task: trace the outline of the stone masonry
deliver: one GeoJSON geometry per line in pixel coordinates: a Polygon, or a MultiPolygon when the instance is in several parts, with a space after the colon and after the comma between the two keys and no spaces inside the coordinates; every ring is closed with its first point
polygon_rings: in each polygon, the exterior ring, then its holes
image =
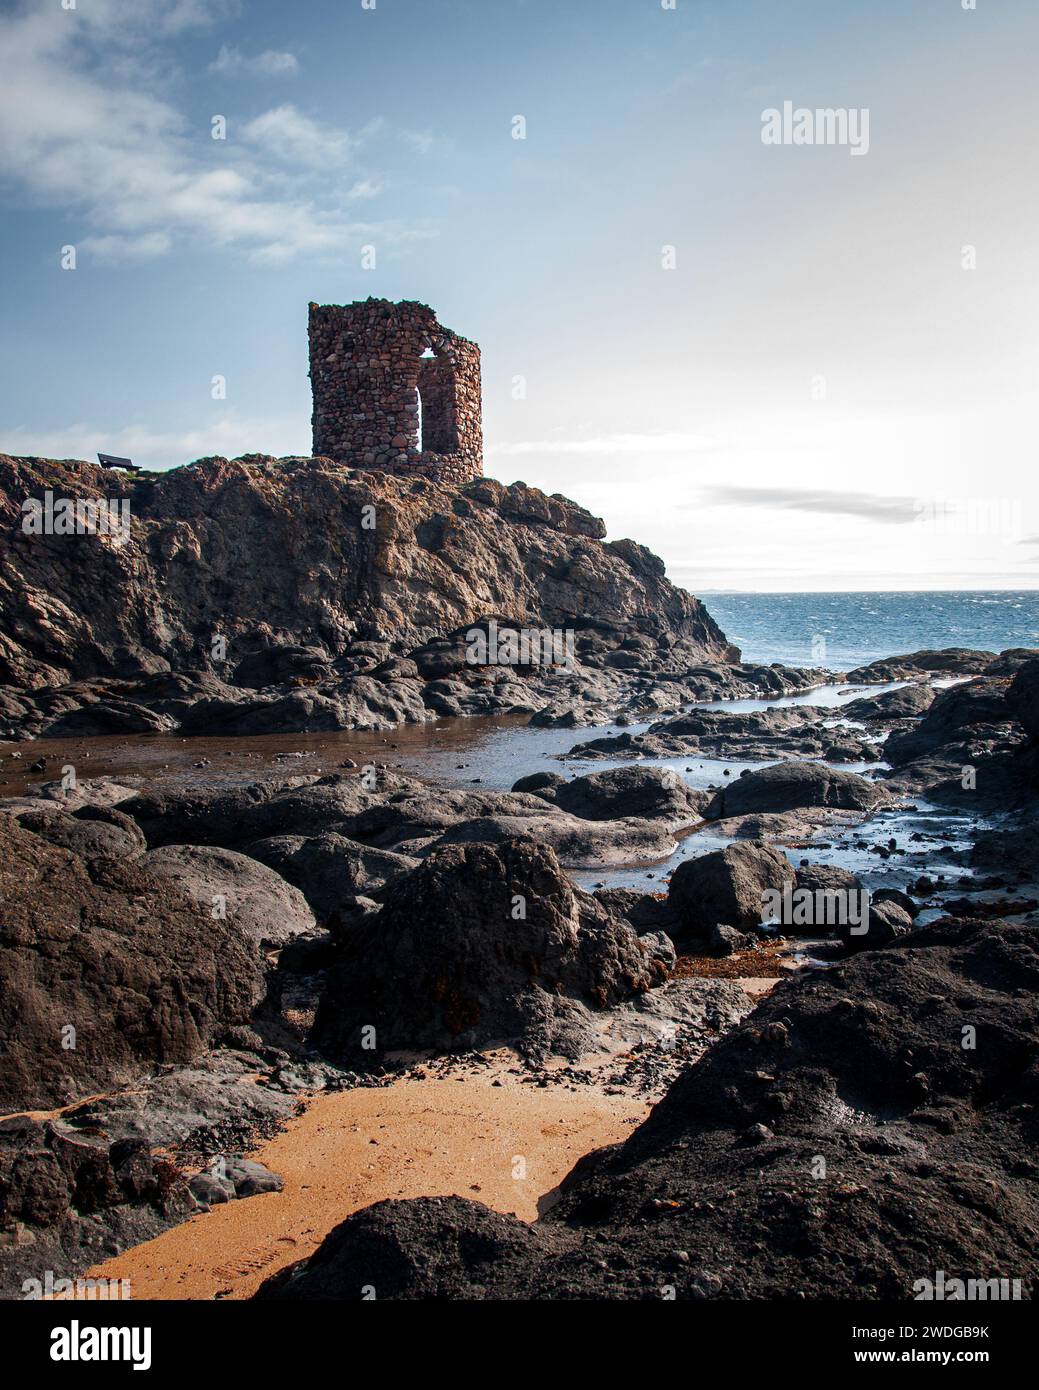
{"type": "Polygon", "coordinates": [[[309,343],[313,404],[313,453],[359,468],[371,468],[397,474],[415,474],[458,485],[482,475],[482,437],[480,352],[477,345],[442,327],[429,307],[415,301],[395,302],[371,298],[343,306],[309,304],[309,343]]]}

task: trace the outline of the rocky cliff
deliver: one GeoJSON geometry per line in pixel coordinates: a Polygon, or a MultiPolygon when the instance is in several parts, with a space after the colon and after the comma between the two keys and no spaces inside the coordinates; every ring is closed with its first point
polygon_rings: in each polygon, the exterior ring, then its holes
{"type": "Polygon", "coordinates": [[[484,478],[458,489],[345,468],[327,459],[210,458],[160,475],[128,476],[81,462],[0,456],[0,512],[4,538],[0,568],[0,681],[25,688],[99,674],[122,677],[209,664],[213,635],[222,634],[240,655],[273,641],[322,646],[335,656],[356,639],[382,639],[413,645],[492,613],[522,624],[590,628],[601,622],[650,635],[689,639],[707,659],[725,657],[725,638],[699,602],[665,580],[663,563],[634,541],[603,542],[604,524],[574,503],[515,483],[509,488],[484,478]],[[45,499],[49,490],[55,499],[101,497],[129,501],[130,535],[31,535],[22,530],[24,499],[45,499]]]}
{"type": "Polygon", "coordinates": [[[376,727],[449,714],[572,707],[574,691],[602,704],[640,681],[666,685],[702,662],[718,670],[739,657],[699,602],[666,580],[662,561],[632,540],[604,541],[604,523],[565,498],[481,478],[459,488],[349,468],[325,458],[211,458],[160,475],[108,472],[86,462],[0,457],[0,732],[17,736],[186,728],[182,716],[191,705],[210,733],[376,727]],[[502,627],[570,632],[578,670],[559,680],[558,661],[507,661],[474,669],[464,643],[468,627],[494,619],[502,627]]]}

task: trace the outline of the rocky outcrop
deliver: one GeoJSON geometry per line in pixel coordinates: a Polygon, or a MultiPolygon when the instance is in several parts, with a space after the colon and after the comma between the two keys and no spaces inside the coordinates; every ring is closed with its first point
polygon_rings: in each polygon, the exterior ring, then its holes
{"type": "Polygon", "coordinates": [[[977,922],[936,924],[906,935],[884,949],[862,952],[840,966],[787,980],[680,1078],[626,1144],[585,1158],[564,1182],[559,1202],[533,1227],[459,1199],[390,1202],[356,1213],[332,1231],[312,1257],[267,1281],[258,1298],[357,1298],[363,1285],[375,1284],[378,1298],[525,1299],[912,1299],[922,1278],[1019,1279],[1022,1299],[1034,1297],[1039,1268],[1034,1234],[1039,1221],[1035,1152],[1039,1137],[1039,939],[1031,929],[977,922]],[[977,1047],[963,1046],[965,1024],[976,1030],[977,1047]]]}
{"type": "Polygon", "coordinates": [[[914,727],[904,732],[892,734],[885,744],[885,757],[894,765],[899,766],[950,744],[989,735],[1002,738],[1011,731],[1008,726],[1015,716],[1007,701],[1008,686],[1006,681],[978,679],[950,687],[938,695],[921,721],[914,727]]]}
{"type": "Polygon", "coordinates": [[[884,683],[897,680],[915,680],[923,676],[960,676],[981,674],[988,670],[996,659],[995,652],[973,649],[946,648],[939,650],[924,650],[913,653],[878,659],[864,666],[853,669],[846,674],[849,683],[884,683]]]}
{"type": "Polygon", "coordinates": [[[18,690],[47,691],[47,700],[33,704],[31,725],[59,733],[128,730],[181,723],[185,691],[171,682],[194,671],[189,704],[199,703],[201,681],[212,681],[207,731],[345,727],[378,716],[378,705],[423,711],[422,686],[403,669],[376,670],[382,663],[491,616],[513,626],[574,630],[589,660],[637,637],[655,657],[679,647],[680,667],[734,657],[723,635],[698,601],[670,584],[642,547],[602,544],[602,524],[567,499],[480,478],[460,488],[352,469],[326,458],[211,458],[160,475],[115,475],[83,462],[0,456],[0,523],[9,538],[0,555],[0,684],[9,686],[0,715],[18,723],[18,690]],[[25,499],[43,500],[105,497],[130,506],[128,535],[27,534],[22,525],[25,499]],[[272,712],[255,696],[269,675],[290,704],[272,712]],[[125,683],[119,686],[60,691],[83,679],[125,683]],[[292,651],[268,658],[278,645],[292,651]]]}
{"type": "Polygon", "coordinates": [[[584,1015],[643,992],[663,980],[666,970],[625,921],[611,916],[598,900],[573,888],[550,848],[522,838],[495,844],[470,844],[440,849],[415,871],[388,886],[383,909],[344,943],[344,958],[332,969],[311,1037],[316,1046],[357,1066],[371,1067],[388,1051],[417,1048],[462,1048],[509,1040],[532,1052],[577,1055],[585,1044],[584,1015]]]}
{"type": "Polygon", "coordinates": [[[256,951],[229,922],[215,920],[170,883],[142,872],[132,861],[85,860],[17,826],[8,816],[0,815],[0,1045],[5,1061],[0,1073],[0,1106],[8,1109],[59,1106],[89,1091],[136,1078],[151,1063],[187,1061],[231,1025],[245,1021],[263,994],[263,978],[256,951]]]}
{"type": "MultiPolygon", "coordinates": [[[[147,791],[122,803],[122,809],[138,821],[152,845],[169,843],[216,844],[250,853],[282,872],[307,893],[317,893],[316,910],[325,915],[352,891],[367,893],[377,887],[376,859],[356,862],[366,847],[414,860],[441,844],[496,842],[526,833],[553,847],[569,865],[597,864],[643,858],[663,858],[675,850],[678,830],[696,820],[703,797],[651,772],[628,785],[622,779],[595,785],[585,793],[602,818],[588,819],[563,810],[551,800],[529,793],[433,788],[418,779],[380,770],[373,781],[356,774],[292,779],[289,785],[261,784],[228,790],[200,789],[147,791]],[[272,844],[287,836],[314,840],[337,837],[325,847],[272,844]],[[625,811],[630,799],[636,813],[625,811]]],[[[393,861],[383,861],[383,881],[392,876],[393,861]]]]}

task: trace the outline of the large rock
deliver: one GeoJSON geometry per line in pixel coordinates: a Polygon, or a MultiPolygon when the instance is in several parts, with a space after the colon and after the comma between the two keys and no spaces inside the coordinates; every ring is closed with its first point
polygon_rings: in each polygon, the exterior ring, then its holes
{"type": "Polygon", "coordinates": [[[121,802],[118,808],[138,823],[150,847],[172,844],[216,845],[231,846],[265,832],[253,828],[252,813],[278,793],[285,784],[272,780],[228,788],[217,785],[200,784],[187,787],[166,787],[148,788],[121,802]]]}
{"type": "Polygon", "coordinates": [[[704,812],[705,819],[713,820],[755,813],[778,813],[809,807],[863,811],[872,810],[884,797],[883,791],[865,778],[818,763],[785,762],[745,774],[719,790],[704,812]]]}
{"type": "Polygon", "coordinates": [[[168,845],[147,852],[139,859],[140,867],[149,874],[172,881],[210,916],[219,914],[258,946],[280,946],[295,937],[315,929],[315,918],[303,893],[258,859],[232,851],[208,846],[168,845]]]}
{"type": "Polygon", "coordinates": [[[356,1065],[373,1065],[385,1051],[406,1048],[462,1048],[508,1039],[530,1045],[534,1033],[552,1032],[552,1016],[561,1015],[565,1023],[575,1009],[601,1008],[647,989],[663,978],[664,970],[628,924],[611,916],[593,897],[575,890],[550,849],[527,838],[494,844],[469,844],[440,849],[415,871],[387,887],[383,911],[349,938],[344,960],[333,969],[314,1025],[313,1042],[356,1065]],[[374,1047],[365,1047],[364,1029],[374,1029],[374,1047]]]}
{"type": "Polygon", "coordinates": [[[379,1299],[417,1298],[436,1299],[467,1297],[481,1274],[507,1288],[511,1270],[517,1277],[538,1251],[539,1238],[522,1222],[457,1197],[431,1197],[408,1201],[384,1201],[365,1209],[334,1228],[308,1262],[290,1266],[267,1281],[255,1297],[265,1300],[303,1301],[360,1298],[365,1287],[374,1288],[379,1299]],[[427,1252],[418,1267],[412,1252],[427,1252]]]}
{"type": "Polygon", "coordinates": [[[782,853],[761,841],[739,841],[718,850],[680,864],[670,880],[668,905],[677,921],[681,940],[690,937],[708,937],[715,924],[739,928],[753,928],[764,920],[765,893],[771,891],[782,891],[785,885],[794,881],[794,870],[782,853]]]}
{"type": "Polygon", "coordinates": [[[5,1060],[0,1072],[0,1104],[7,1109],[59,1106],[85,1093],[135,1078],[141,1069],[157,1062],[181,1062],[192,1058],[231,1025],[247,1020],[263,992],[262,972],[254,949],[231,923],[212,919],[170,882],[143,872],[136,861],[85,861],[0,817],[0,1048],[5,1060]]]}

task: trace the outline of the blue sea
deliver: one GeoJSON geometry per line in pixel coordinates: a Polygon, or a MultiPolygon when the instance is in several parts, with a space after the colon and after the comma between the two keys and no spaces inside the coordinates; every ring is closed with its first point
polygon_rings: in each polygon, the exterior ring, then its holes
{"type": "Polygon", "coordinates": [[[1039,647],[1039,590],[1021,591],[769,593],[716,592],[699,595],[730,641],[741,647],[744,660],[763,663],[780,662],[792,665],[818,665],[845,671],[875,659],[925,649],[958,647],[997,651],[1012,647],[1039,647]]]}

